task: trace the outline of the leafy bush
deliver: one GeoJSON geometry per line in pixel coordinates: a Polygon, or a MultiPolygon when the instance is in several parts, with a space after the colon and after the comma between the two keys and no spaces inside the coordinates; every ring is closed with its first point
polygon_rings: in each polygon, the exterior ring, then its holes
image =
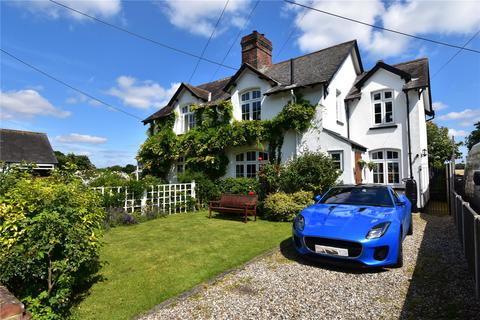
{"type": "Polygon", "coordinates": [[[127,175],[116,172],[104,171],[98,176],[90,181],[89,186],[94,187],[116,187],[123,186],[127,183],[128,179],[127,175]]]}
{"type": "Polygon", "coordinates": [[[188,170],[186,172],[178,176],[179,183],[187,183],[195,181],[196,185],[196,197],[199,205],[203,207],[208,206],[209,201],[218,199],[220,197],[221,191],[217,180],[214,181],[208,178],[206,174],[199,172],[195,172],[188,170]]]}
{"type": "Polygon", "coordinates": [[[261,189],[263,194],[266,195],[272,193],[278,192],[280,189],[280,177],[283,170],[283,166],[276,164],[267,164],[262,166],[261,170],[258,172],[258,176],[261,189]]]}
{"type": "Polygon", "coordinates": [[[104,213],[100,206],[100,200],[97,194],[82,184],[79,179],[56,173],[49,177],[39,178],[27,175],[19,178],[4,194],[0,195],[0,282],[6,285],[10,291],[23,301],[37,319],[56,319],[64,318],[76,294],[90,282],[100,266],[98,252],[101,244],[102,224],[104,213]]]}
{"type": "Polygon", "coordinates": [[[313,194],[310,192],[304,191],[300,191],[292,194],[288,194],[283,192],[274,193],[267,196],[263,204],[264,211],[264,215],[266,219],[276,221],[292,221],[299,212],[306,207],[314,203],[313,198],[313,194]]]}
{"type": "Polygon", "coordinates": [[[219,181],[221,193],[243,194],[247,194],[252,191],[256,194],[259,194],[260,190],[260,185],[258,181],[254,178],[226,178],[219,181]]]}
{"type": "Polygon", "coordinates": [[[280,189],[285,192],[290,193],[302,190],[310,191],[316,194],[320,194],[324,192],[329,188],[334,185],[341,173],[335,168],[335,165],[331,158],[326,154],[319,152],[306,152],[296,159],[288,162],[280,176],[280,189]]]}

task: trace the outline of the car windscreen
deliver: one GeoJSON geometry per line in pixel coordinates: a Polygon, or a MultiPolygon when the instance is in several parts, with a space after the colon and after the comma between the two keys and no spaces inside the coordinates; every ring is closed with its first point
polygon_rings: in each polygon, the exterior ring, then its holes
{"type": "Polygon", "coordinates": [[[331,204],[344,204],[353,205],[370,206],[393,207],[393,203],[387,188],[369,187],[361,188],[363,187],[337,187],[329,190],[318,203],[331,204]]]}

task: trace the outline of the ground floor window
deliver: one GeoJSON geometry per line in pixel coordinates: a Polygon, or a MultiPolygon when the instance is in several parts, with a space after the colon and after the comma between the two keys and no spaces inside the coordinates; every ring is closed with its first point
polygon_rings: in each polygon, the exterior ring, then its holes
{"type": "Polygon", "coordinates": [[[176,165],[176,171],[177,175],[182,173],[186,170],[185,169],[184,157],[181,157],[177,160],[176,165]]]}
{"type": "Polygon", "coordinates": [[[343,171],[343,151],[330,151],[328,152],[332,159],[335,165],[335,168],[340,171],[343,171]]]}
{"type": "Polygon", "coordinates": [[[268,163],[268,153],[260,151],[249,151],[241,153],[235,155],[235,177],[256,177],[257,173],[261,168],[264,164],[268,163]]]}
{"type": "Polygon", "coordinates": [[[376,164],[372,171],[373,173],[373,182],[383,184],[399,184],[401,180],[400,165],[400,152],[395,150],[389,150],[386,149],[382,150],[377,150],[370,153],[370,159],[376,164]]]}

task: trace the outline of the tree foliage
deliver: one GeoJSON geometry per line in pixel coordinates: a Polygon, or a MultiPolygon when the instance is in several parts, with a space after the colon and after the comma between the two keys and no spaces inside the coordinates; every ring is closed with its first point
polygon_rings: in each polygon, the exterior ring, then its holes
{"type": "Polygon", "coordinates": [[[100,266],[98,253],[101,243],[102,225],[104,213],[100,206],[100,200],[95,192],[83,185],[80,180],[65,173],[57,172],[48,177],[40,178],[23,173],[16,177],[16,181],[0,197],[0,282],[7,286],[11,292],[21,299],[37,319],[63,319],[77,293],[87,285],[100,266]]]}
{"type": "Polygon", "coordinates": [[[466,138],[465,140],[465,144],[469,152],[473,146],[478,143],[480,143],[480,121],[479,121],[474,124],[475,128],[466,138]]]}
{"type": "Polygon", "coordinates": [[[453,155],[456,158],[462,157],[460,152],[459,147],[463,144],[460,142],[456,143],[449,138],[448,132],[448,128],[444,127],[440,127],[433,123],[428,121],[427,126],[428,154],[429,165],[434,168],[440,168],[444,166],[445,161],[450,161],[453,155]]]}
{"type": "Polygon", "coordinates": [[[95,169],[95,167],[91,162],[87,155],[76,155],[72,153],[65,154],[59,151],[54,151],[54,153],[58,161],[58,166],[61,170],[62,169],[66,168],[68,163],[70,164],[74,164],[76,166],[77,170],[90,170],[95,169]]]}

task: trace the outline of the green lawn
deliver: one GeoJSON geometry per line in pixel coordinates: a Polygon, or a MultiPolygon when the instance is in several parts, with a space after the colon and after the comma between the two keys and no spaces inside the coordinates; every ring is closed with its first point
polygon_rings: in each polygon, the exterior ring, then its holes
{"type": "Polygon", "coordinates": [[[291,224],[259,220],[245,224],[241,222],[241,216],[236,220],[231,220],[227,217],[207,219],[207,212],[199,212],[173,215],[132,226],[118,227],[107,232],[104,238],[105,244],[101,253],[102,260],[108,262],[101,271],[106,280],[97,283],[91,288],[90,293],[73,311],[73,317],[83,319],[129,319],[148,310],[157,304],[205,281],[224,271],[239,265],[264,252],[278,245],[290,236],[291,224]]]}

